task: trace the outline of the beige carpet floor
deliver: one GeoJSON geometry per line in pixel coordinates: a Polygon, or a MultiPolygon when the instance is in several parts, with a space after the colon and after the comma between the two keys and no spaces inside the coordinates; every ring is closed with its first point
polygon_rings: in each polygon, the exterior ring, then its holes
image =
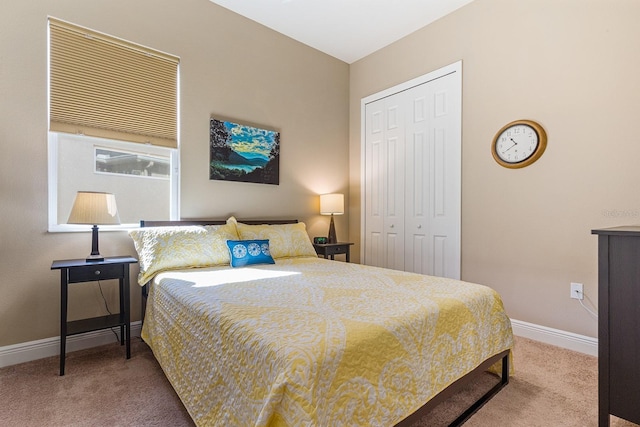
{"type": "MultiPolygon", "coordinates": [[[[194,426],[192,422],[147,346],[138,338],[133,338],[132,359],[124,360],[124,347],[114,344],[67,354],[66,376],[58,376],[58,357],[52,357],[0,369],[0,426],[194,426]]],[[[529,427],[568,426],[585,427],[597,425],[597,358],[573,352],[522,338],[517,338],[515,352],[515,374],[508,385],[464,424],[470,427],[524,426],[529,427]]],[[[488,374],[438,407],[430,414],[415,423],[415,427],[434,427],[447,425],[477,395],[482,395],[498,378],[488,374]]],[[[612,417],[612,426],[623,427],[636,425],[612,417]]]]}

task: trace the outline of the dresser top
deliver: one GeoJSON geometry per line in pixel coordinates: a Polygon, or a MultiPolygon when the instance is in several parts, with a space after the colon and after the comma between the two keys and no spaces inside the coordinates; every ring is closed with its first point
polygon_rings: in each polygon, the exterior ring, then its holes
{"type": "Polygon", "coordinates": [[[605,235],[619,235],[640,236],[640,225],[629,225],[627,226],[620,226],[608,228],[600,229],[596,229],[592,230],[592,234],[605,235]]]}

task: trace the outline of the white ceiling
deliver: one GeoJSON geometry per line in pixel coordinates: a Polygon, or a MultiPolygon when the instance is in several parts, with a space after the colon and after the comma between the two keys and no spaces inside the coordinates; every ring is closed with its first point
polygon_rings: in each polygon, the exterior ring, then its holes
{"type": "Polygon", "coordinates": [[[474,0],[210,0],[215,3],[350,64],[454,11],[474,0]]]}

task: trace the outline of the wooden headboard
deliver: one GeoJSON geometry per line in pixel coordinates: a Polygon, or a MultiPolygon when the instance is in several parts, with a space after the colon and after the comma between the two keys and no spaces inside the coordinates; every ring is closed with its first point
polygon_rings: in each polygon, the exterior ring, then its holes
{"type": "MultiPolygon", "coordinates": [[[[159,221],[152,220],[140,220],[140,227],[180,226],[195,225],[221,225],[226,224],[227,219],[186,219],[182,220],[172,220],[166,221],[158,220],[159,221]]],[[[264,220],[237,220],[238,222],[251,225],[255,225],[268,224],[272,225],[281,224],[292,224],[300,222],[296,219],[266,219],[264,220]]]]}

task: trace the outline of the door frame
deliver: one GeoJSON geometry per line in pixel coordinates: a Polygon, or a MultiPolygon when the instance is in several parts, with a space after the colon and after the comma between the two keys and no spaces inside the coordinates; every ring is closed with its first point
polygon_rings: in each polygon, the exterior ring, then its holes
{"type": "MultiPolygon", "coordinates": [[[[361,99],[361,157],[360,198],[361,202],[360,211],[361,212],[360,231],[361,240],[360,249],[360,260],[365,261],[365,244],[364,240],[365,236],[366,196],[366,129],[366,105],[384,98],[432,81],[450,74],[456,73],[459,77],[460,93],[459,106],[460,116],[460,128],[457,133],[458,141],[460,145],[460,161],[461,163],[462,131],[462,60],[456,62],[381,91],[373,94],[361,99]]],[[[460,206],[460,212],[458,220],[459,238],[458,246],[459,250],[458,258],[461,265],[461,249],[462,232],[461,228],[462,212],[461,196],[462,190],[461,188],[458,194],[458,206],[460,206]]],[[[461,266],[460,264],[458,275],[459,277],[461,273],[461,266]]],[[[461,176],[460,178],[460,187],[461,187],[461,176]]],[[[461,174],[462,170],[460,166],[461,174]]]]}

